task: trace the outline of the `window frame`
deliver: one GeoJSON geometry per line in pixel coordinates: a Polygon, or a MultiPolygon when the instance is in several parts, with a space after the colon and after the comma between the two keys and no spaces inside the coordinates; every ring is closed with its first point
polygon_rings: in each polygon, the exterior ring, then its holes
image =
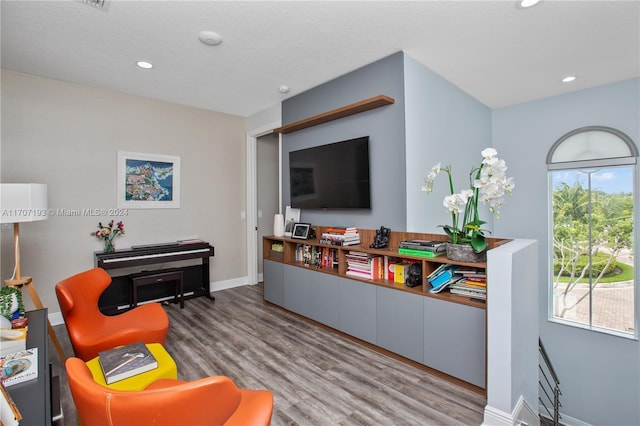
{"type": "MultiPolygon", "coordinates": [[[[638,269],[637,248],[640,241],[639,222],[640,212],[639,203],[640,186],[637,181],[639,175],[637,159],[638,155],[638,150],[631,138],[619,130],[603,126],[587,126],[568,132],[556,141],[550,149],[547,156],[548,206],[549,217],[548,226],[548,272],[547,276],[548,304],[547,320],[554,323],[636,340],[640,338],[640,317],[639,313],[640,303],[639,277],[640,273],[638,269]],[[632,170],[633,196],[633,221],[634,284],[633,299],[634,309],[633,332],[611,329],[593,324],[593,314],[590,307],[590,314],[589,323],[586,324],[557,317],[554,314],[554,238],[553,173],[564,170],[571,171],[578,171],[597,168],[613,167],[630,166],[632,170]],[[628,155],[605,158],[599,158],[571,161],[553,161],[555,151],[569,138],[586,132],[606,132],[617,138],[619,143],[625,143],[628,149],[628,155]]],[[[591,195],[592,189],[590,185],[588,190],[591,195]]],[[[592,293],[588,298],[592,299],[592,293]]],[[[590,294],[593,289],[589,288],[590,294]]]]}

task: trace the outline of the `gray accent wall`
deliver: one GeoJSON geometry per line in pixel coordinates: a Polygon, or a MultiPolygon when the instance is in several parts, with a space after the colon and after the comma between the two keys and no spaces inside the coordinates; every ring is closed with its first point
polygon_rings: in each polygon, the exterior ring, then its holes
{"type": "MultiPolygon", "coordinates": [[[[517,238],[531,238],[539,240],[539,307],[540,335],[558,374],[563,395],[561,412],[566,416],[594,425],[639,425],[640,420],[640,343],[635,339],[615,336],[555,323],[548,320],[549,298],[548,180],[545,160],[549,150],[556,140],[569,131],[585,126],[600,125],[613,127],[629,135],[637,147],[640,142],[640,79],[634,79],[493,111],[493,146],[508,160],[509,172],[515,177],[516,187],[512,198],[507,201],[494,225],[497,233],[517,238]]],[[[639,241],[639,209],[636,205],[636,241],[639,241]]],[[[636,309],[640,309],[640,292],[636,291],[636,309]]],[[[636,198],[640,188],[636,179],[636,198]]],[[[640,282],[636,267],[636,286],[640,282]]],[[[636,165],[636,178],[639,171],[636,165]]]]}
{"type": "Polygon", "coordinates": [[[394,104],[284,135],[283,140],[282,176],[283,180],[283,206],[290,205],[289,170],[289,152],[295,150],[366,136],[370,137],[371,210],[301,210],[301,221],[317,225],[350,225],[366,228],[376,229],[383,225],[394,230],[406,229],[405,169],[403,65],[403,53],[397,53],[286,100],[282,105],[282,121],[284,125],[382,94],[395,99],[394,104]]]}

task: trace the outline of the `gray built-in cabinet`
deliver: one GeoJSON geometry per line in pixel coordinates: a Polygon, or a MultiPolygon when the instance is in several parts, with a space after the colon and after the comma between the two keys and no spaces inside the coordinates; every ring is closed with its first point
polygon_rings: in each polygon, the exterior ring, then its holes
{"type": "MultiPolygon", "coordinates": [[[[486,389],[486,304],[463,296],[454,295],[447,292],[432,294],[428,292],[430,285],[426,284],[426,276],[442,263],[454,263],[443,257],[421,259],[423,270],[422,286],[411,288],[382,279],[361,279],[346,274],[346,254],[351,250],[416,260],[413,256],[397,254],[397,241],[414,238],[443,240],[444,236],[434,234],[392,233],[388,250],[377,250],[368,248],[375,232],[371,230],[359,230],[362,242],[360,246],[341,247],[329,246],[336,251],[338,263],[334,267],[309,265],[296,259],[296,251],[302,245],[325,247],[316,240],[300,240],[272,236],[264,238],[264,300],[395,354],[410,361],[414,361],[481,389],[486,389]],[[283,246],[280,252],[272,250],[273,243],[283,246]]],[[[491,248],[509,240],[495,240],[490,243],[491,248]]],[[[473,264],[479,267],[487,268],[487,264],[473,264]]]]}

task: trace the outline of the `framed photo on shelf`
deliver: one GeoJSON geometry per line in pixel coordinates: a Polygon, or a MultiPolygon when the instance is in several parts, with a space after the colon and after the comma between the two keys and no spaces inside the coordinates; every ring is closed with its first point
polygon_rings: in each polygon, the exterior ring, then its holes
{"type": "Polygon", "coordinates": [[[294,225],[291,237],[297,239],[307,239],[308,237],[310,228],[310,224],[306,223],[296,223],[294,225]]]}
{"type": "Polygon", "coordinates": [[[158,208],[180,208],[180,157],[176,156],[118,151],[117,176],[117,207],[122,209],[131,208],[137,209],[158,208]]]}
{"type": "Polygon", "coordinates": [[[286,206],[285,213],[285,229],[284,236],[291,237],[295,223],[298,223],[300,220],[300,209],[296,208],[291,208],[291,206],[286,206]]]}

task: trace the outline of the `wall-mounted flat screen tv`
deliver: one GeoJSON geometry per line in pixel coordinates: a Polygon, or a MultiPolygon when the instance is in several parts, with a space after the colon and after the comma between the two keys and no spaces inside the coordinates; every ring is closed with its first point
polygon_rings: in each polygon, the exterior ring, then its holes
{"type": "Polygon", "coordinates": [[[293,208],[310,209],[371,209],[369,142],[369,136],[359,138],[342,141],[289,152],[289,163],[291,203],[293,208]]]}

